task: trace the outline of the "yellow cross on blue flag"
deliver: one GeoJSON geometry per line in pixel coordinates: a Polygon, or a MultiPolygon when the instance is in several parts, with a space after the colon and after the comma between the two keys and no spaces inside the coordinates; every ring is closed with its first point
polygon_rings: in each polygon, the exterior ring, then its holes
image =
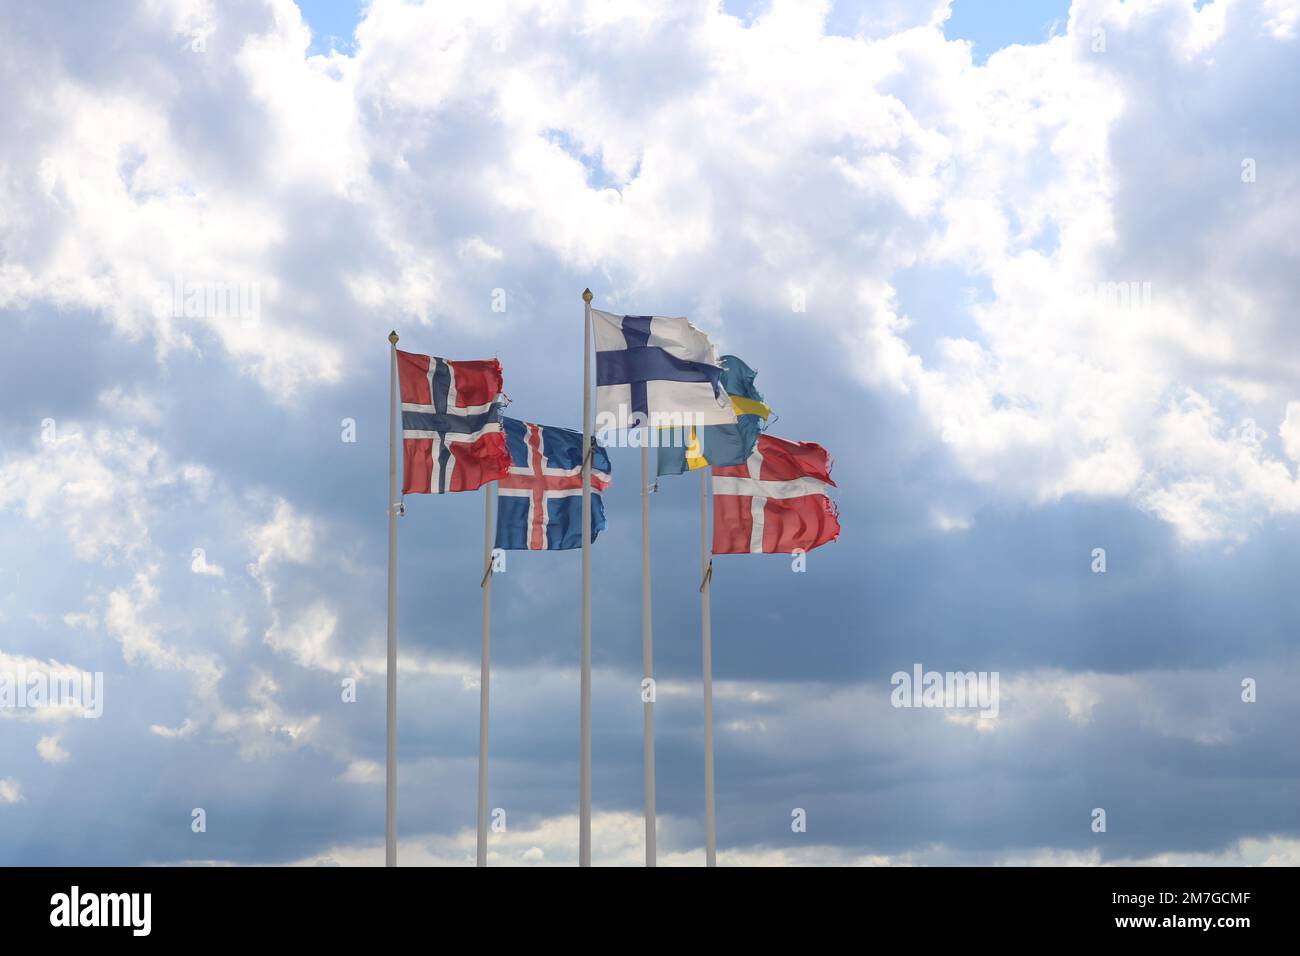
{"type": "Polygon", "coordinates": [[[720,382],[730,401],[736,415],[736,423],[677,429],[662,429],[659,434],[657,474],[661,476],[680,474],[703,467],[736,465],[744,463],[752,453],[759,436],[761,425],[771,415],[771,410],[753,384],[756,372],[735,355],[722,356],[720,382]]]}

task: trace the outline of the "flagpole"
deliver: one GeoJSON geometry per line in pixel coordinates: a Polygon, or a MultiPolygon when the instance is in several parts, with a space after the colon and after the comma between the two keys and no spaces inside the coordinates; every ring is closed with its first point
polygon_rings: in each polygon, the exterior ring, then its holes
{"type": "Polygon", "coordinates": [[[487,867],[488,771],[489,694],[490,666],[491,587],[493,574],[492,559],[492,530],[493,508],[496,497],[496,482],[489,482],[485,488],[484,559],[484,573],[481,583],[483,594],[482,617],[482,643],[480,685],[480,706],[478,796],[477,867],[487,867]]]}
{"type": "MultiPolygon", "coordinates": [[[[649,450],[646,445],[650,433],[647,427],[644,431],[641,450],[642,542],[642,606],[643,670],[644,678],[653,682],[653,654],[650,557],[650,507],[649,450]]],[[[644,752],[645,858],[647,867],[655,867],[657,854],[654,730],[653,698],[643,700],[644,752]]]]}
{"type": "Polygon", "coordinates": [[[711,626],[710,590],[712,573],[710,547],[708,539],[708,489],[710,468],[700,468],[700,491],[701,593],[703,673],[705,784],[706,866],[716,866],[716,834],[713,723],[711,626]]]}
{"type": "Polygon", "coordinates": [[[582,560],[580,708],[580,807],[579,866],[591,866],[591,618],[590,593],[591,497],[591,448],[592,432],[591,409],[592,292],[586,288],[582,295],[584,302],[584,356],[582,506],[581,512],[582,560]]]}
{"type": "Polygon", "coordinates": [[[397,686],[396,565],[397,552],[396,531],[398,503],[397,498],[398,384],[396,346],[400,336],[393,330],[388,337],[390,344],[390,395],[388,530],[386,711],[386,818],[385,866],[392,867],[397,865],[396,818],[397,765],[397,734],[396,701],[397,686]]]}

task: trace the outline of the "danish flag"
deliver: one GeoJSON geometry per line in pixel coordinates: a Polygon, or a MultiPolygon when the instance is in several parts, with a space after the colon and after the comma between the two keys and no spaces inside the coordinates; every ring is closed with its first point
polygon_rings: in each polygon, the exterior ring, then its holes
{"type": "Polygon", "coordinates": [[[501,424],[502,369],[498,360],[453,360],[397,350],[400,387],[404,454],[403,493],[439,493],[472,491],[507,474],[511,462],[501,424]]]}
{"type": "Polygon", "coordinates": [[[740,465],[713,468],[713,553],[790,553],[797,549],[808,551],[839,537],[840,527],[833,501],[826,495],[827,486],[836,486],[830,475],[830,456],[822,446],[811,442],[794,442],[762,433],[748,461],[740,465]]]}

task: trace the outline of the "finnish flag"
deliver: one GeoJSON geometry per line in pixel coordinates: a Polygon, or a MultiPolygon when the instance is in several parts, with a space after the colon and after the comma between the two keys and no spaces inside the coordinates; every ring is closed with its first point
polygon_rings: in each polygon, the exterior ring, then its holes
{"type": "Polygon", "coordinates": [[[597,432],[643,426],[658,427],[734,424],[737,419],[732,404],[720,384],[721,368],[717,352],[707,336],[683,317],[621,316],[592,309],[596,354],[597,390],[597,432]]]}

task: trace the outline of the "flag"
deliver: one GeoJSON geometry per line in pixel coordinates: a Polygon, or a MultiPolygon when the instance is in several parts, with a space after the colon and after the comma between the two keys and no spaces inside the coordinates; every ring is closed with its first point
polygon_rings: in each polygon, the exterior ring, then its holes
{"type": "Polygon", "coordinates": [[[838,537],[841,530],[833,504],[825,492],[832,485],[829,453],[820,445],[809,442],[796,442],[761,434],[754,451],[745,464],[713,468],[712,486],[714,506],[713,553],[789,553],[797,548],[806,552],[838,537]]]}
{"type": "Polygon", "coordinates": [[[735,424],[735,413],[720,384],[721,370],[715,348],[706,335],[683,318],[648,316],[618,316],[595,309],[591,310],[596,349],[597,397],[597,432],[646,426],[735,424]]]}
{"type": "Polygon", "coordinates": [[[404,460],[403,493],[442,493],[474,490],[507,474],[511,461],[500,422],[501,412],[498,402],[503,385],[501,364],[496,360],[460,361],[397,351],[402,417],[404,460]]]}
{"type": "MultiPolygon", "coordinates": [[[[504,416],[502,422],[511,460],[508,474],[499,481],[496,547],[505,550],[567,550],[581,547],[582,469],[582,434],[572,430],[523,422],[504,416]]],[[[600,492],[608,488],[611,476],[611,464],[606,450],[597,443],[592,461],[591,476],[592,541],[606,525],[600,492]]]]}
{"type": "Polygon", "coordinates": [[[659,441],[657,472],[659,476],[681,474],[701,467],[739,465],[744,463],[753,451],[760,432],[760,423],[768,418],[771,411],[754,385],[756,372],[736,356],[726,355],[721,358],[721,386],[730,399],[736,418],[735,425],[706,425],[701,428],[663,429],[657,436],[659,441]]]}

